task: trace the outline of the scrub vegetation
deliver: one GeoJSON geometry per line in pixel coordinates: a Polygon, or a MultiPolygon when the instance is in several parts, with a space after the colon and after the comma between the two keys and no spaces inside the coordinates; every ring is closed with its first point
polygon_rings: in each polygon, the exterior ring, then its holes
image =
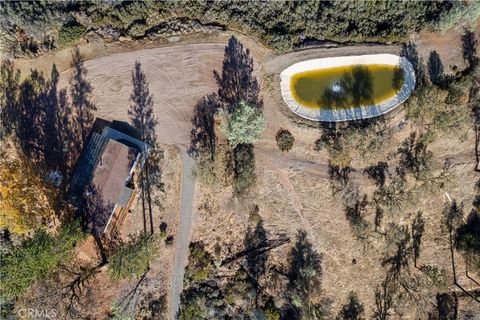
{"type": "Polygon", "coordinates": [[[366,2],[317,2],[313,1],[297,2],[280,2],[274,1],[260,2],[230,1],[189,1],[167,2],[156,1],[134,2],[127,1],[113,2],[84,1],[80,2],[47,1],[29,2],[8,2],[1,2],[1,8],[4,13],[0,20],[3,42],[2,50],[19,54],[33,54],[74,41],[88,29],[109,37],[129,36],[139,38],[162,31],[169,33],[169,23],[184,19],[197,21],[204,25],[221,25],[257,36],[266,44],[282,51],[297,47],[329,41],[342,42],[394,42],[403,40],[411,33],[417,31],[443,29],[462,20],[472,20],[480,14],[478,2],[443,1],[425,2],[415,1],[398,3],[394,1],[366,2]]]}
{"type": "Polygon", "coordinates": [[[43,230],[37,231],[32,238],[25,241],[19,246],[13,246],[9,239],[4,240],[2,244],[7,246],[1,256],[1,274],[0,283],[3,297],[8,299],[20,297],[23,294],[37,281],[45,279],[53,272],[58,271],[64,263],[68,263],[74,257],[73,250],[76,244],[84,239],[85,235],[82,231],[79,221],[75,221],[69,224],[64,225],[56,236],[51,235],[43,230]]]}

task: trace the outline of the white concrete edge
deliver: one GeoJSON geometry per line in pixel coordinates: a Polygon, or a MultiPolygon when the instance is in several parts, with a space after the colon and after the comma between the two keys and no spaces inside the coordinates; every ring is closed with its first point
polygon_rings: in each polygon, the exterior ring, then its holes
{"type": "Polygon", "coordinates": [[[378,116],[387,113],[408,99],[415,87],[415,73],[412,65],[406,58],[391,54],[375,54],[371,55],[349,56],[315,59],[303,61],[292,65],[281,72],[280,77],[281,93],[284,101],[293,112],[301,117],[314,121],[331,122],[338,122],[365,119],[378,116]],[[378,104],[368,106],[334,110],[330,109],[317,110],[305,107],[295,100],[290,90],[290,86],[291,78],[294,74],[305,71],[352,65],[367,65],[370,64],[377,64],[398,65],[403,69],[404,75],[404,83],[397,95],[378,104]]]}

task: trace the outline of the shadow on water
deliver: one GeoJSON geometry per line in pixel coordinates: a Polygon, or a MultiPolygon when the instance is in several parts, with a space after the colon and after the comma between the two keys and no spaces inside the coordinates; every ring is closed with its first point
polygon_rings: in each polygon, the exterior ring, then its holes
{"type": "Polygon", "coordinates": [[[373,104],[373,78],[371,73],[366,66],[359,65],[353,67],[351,73],[351,80],[348,73],[342,81],[346,89],[352,97],[353,105],[356,106],[369,105],[373,104]]]}
{"type": "Polygon", "coordinates": [[[342,77],[331,86],[326,88],[317,103],[325,108],[332,109],[344,109],[374,104],[373,103],[373,77],[371,72],[366,66],[360,65],[355,65],[350,71],[343,73],[342,77]],[[338,91],[333,90],[335,85],[339,85],[338,91]]]}
{"type": "Polygon", "coordinates": [[[402,88],[404,81],[404,72],[402,68],[398,66],[397,65],[394,69],[393,77],[392,82],[392,87],[397,91],[398,91],[402,88]]]}

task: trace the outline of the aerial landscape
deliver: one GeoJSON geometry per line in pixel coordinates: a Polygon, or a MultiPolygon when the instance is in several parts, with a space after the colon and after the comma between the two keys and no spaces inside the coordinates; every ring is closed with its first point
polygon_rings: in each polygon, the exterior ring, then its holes
{"type": "Polygon", "coordinates": [[[249,319],[267,320],[372,319],[480,320],[480,0],[418,1],[316,1],[207,1],[42,0],[38,1],[0,1],[0,319],[81,319],[144,320],[249,319]]]}

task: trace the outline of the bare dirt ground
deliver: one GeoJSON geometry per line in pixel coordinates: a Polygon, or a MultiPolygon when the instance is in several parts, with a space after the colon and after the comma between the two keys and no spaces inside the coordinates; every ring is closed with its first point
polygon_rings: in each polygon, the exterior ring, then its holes
{"type": "MultiPolygon", "coordinates": [[[[313,150],[313,144],[320,134],[318,128],[293,116],[280,99],[278,81],[279,72],[292,63],[311,58],[381,52],[398,53],[397,46],[363,46],[305,50],[278,56],[248,37],[240,36],[240,40],[251,50],[257,66],[256,71],[261,83],[267,127],[256,147],[258,185],[249,203],[259,204],[261,215],[270,234],[285,233],[293,239],[298,229],[305,229],[316,250],[324,255],[323,262],[324,271],[322,287],[326,296],[333,298],[333,310],[338,310],[350,291],[356,291],[366,307],[366,316],[370,317],[373,311],[375,287],[384,279],[385,269],[381,265],[383,250],[379,240],[375,237],[366,245],[353,238],[339,199],[332,196],[327,171],[328,156],[325,151],[317,152],[313,150]],[[274,137],[280,127],[290,129],[296,140],[293,149],[288,153],[279,152],[274,137]],[[351,264],[354,257],[358,263],[351,264]]],[[[212,70],[220,70],[227,33],[214,37],[190,39],[178,44],[137,51],[142,45],[129,43],[110,45],[94,42],[83,44],[80,48],[86,59],[85,66],[94,89],[93,100],[98,108],[97,116],[128,121],[129,97],[132,89],[131,74],[135,61],[139,61],[146,74],[155,103],[155,114],[159,121],[157,129],[159,141],[166,144],[188,145],[192,110],[197,100],[204,95],[216,91],[212,70]]],[[[243,206],[231,198],[231,188],[215,193],[201,190],[195,193],[194,240],[203,240],[210,249],[218,242],[232,242],[241,244],[249,221],[243,206]],[[210,210],[206,212],[205,203],[210,210]]],[[[451,270],[447,240],[440,227],[441,211],[446,200],[443,192],[424,197],[417,206],[407,208],[399,215],[386,217],[386,221],[407,222],[418,209],[424,211],[427,221],[422,253],[419,264],[433,264],[447,271],[451,283],[451,270]]],[[[473,171],[473,135],[470,131],[466,136],[449,138],[434,144],[431,148],[435,155],[437,169],[442,166],[444,157],[456,155],[458,164],[453,169],[452,180],[447,187],[450,195],[468,207],[471,202],[476,177],[473,171]]],[[[463,61],[458,44],[459,33],[455,31],[440,37],[424,33],[414,38],[425,57],[432,49],[437,50],[444,61],[445,69],[454,64],[461,68],[463,61]]],[[[158,221],[168,221],[169,231],[174,232],[178,226],[179,202],[179,178],[177,165],[172,163],[172,175],[164,177],[169,198],[163,211],[159,212],[158,221]]],[[[15,63],[20,69],[39,68],[46,73],[50,72],[52,63],[57,63],[61,72],[61,84],[66,87],[70,76],[69,65],[72,52],[67,49],[36,60],[20,60],[15,63]]],[[[173,257],[172,247],[165,249],[158,265],[159,273],[155,283],[162,287],[169,287],[167,273],[171,272],[173,257]]],[[[418,319],[415,305],[407,304],[405,308],[397,311],[400,319],[418,319]]],[[[372,190],[372,183],[362,176],[361,171],[354,174],[354,180],[365,190],[372,190]]],[[[411,129],[407,128],[396,134],[390,149],[394,150],[411,129]]],[[[400,110],[391,115],[389,120],[392,126],[398,126],[405,114],[400,110]]],[[[125,226],[139,226],[137,206],[125,226]]],[[[429,307],[435,297],[433,292],[425,307],[429,307]]],[[[465,278],[459,278],[465,286],[471,286],[465,278]]],[[[366,219],[372,221],[374,215],[370,212],[366,219]]],[[[149,43],[143,45],[156,46],[165,44],[149,43]]],[[[458,255],[457,259],[461,269],[461,259],[458,255]]],[[[466,303],[461,299],[461,308],[466,303]]]]}
{"type": "MultiPolygon", "coordinates": [[[[132,83],[132,71],[136,62],[139,62],[149,82],[149,89],[153,96],[155,116],[158,120],[157,133],[159,142],[169,144],[181,144],[187,146],[190,136],[192,108],[195,104],[205,93],[214,91],[216,86],[213,76],[213,70],[220,68],[223,57],[224,44],[216,43],[204,43],[151,49],[115,54],[84,62],[85,67],[88,71],[87,78],[93,87],[93,101],[98,109],[95,115],[105,118],[128,121],[129,99],[133,88],[132,83]]],[[[69,70],[61,73],[60,87],[69,81],[71,75],[69,70]]]]}

